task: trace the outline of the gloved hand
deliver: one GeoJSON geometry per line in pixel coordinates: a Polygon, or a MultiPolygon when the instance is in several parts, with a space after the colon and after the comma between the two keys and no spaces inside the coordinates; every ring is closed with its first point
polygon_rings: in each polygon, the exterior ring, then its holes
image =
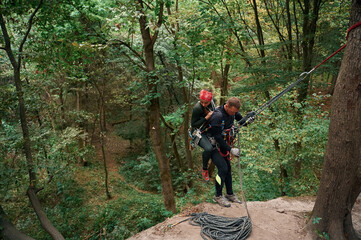
{"type": "Polygon", "coordinates": [[[248,113],[247,114],[245,118],[247,119],[247,123],[251,123],[254,122],[254,121],[256,117],[256,112],[254,111],[252,111],[248,113]]]}
{"type": "Polygon", "coordinates": [[[238,157],[240,156],[240,150],[237,148],[231,148],[231,149],[230,153],[235,156],[238,157]]]}

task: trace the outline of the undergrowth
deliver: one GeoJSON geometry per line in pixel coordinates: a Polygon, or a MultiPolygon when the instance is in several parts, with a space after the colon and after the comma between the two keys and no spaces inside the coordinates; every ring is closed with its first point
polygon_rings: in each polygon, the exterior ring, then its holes
{"type": "MultiPolygon", "coordinates": [[[[160,222],[174,214],[165,210],[162,196],[158,164],[154,154],[150,151],[144,154],[133,153],[118,160],[120,167],[119,172],[111,172],[109,182],[112,199],[107,199],[104,184],[105,175],[102,163],[92,159],[87,167],[72,164],[63,167],[48,185],[43,181],[44,189],[37,194],[47,215],[56,228],[69,240],[82,239],[94,240],[99,239],[125,239],[160,222]]],[[[320,176],[324,149],[327,141],[328,117],[317,105],[306,104],[301,110],[305,113],[305,119],[296,119],[293,109],[301,107],[297,105],[290,105],[286,98],[276,103],[277,112],[268,112],[259,118],[251,125],[239,131],[241,153],[240,162],[242,173],[242,180],[247,201],[266,200],[273,199],[284,195],[290,197],[316,194],[320,176]],[[301,162],[300,170],[297,174],[295,166],[301,162]],[[301,152],[296,146],[301,146],[301,152]]],[[[214,193],[213,175],[210,183],[203,182],[201,178],[201,149],[193,150],[194,169],[188,170],[179,167],[175,159],[169,154],[173,184],[178,212],[203,202],[210,202],[214,193]]],[[[36,239],[51,239],[49,235],[43,230],[25,194],[24,184],[19,184],[7,189],[6,194],[2,201],[5,210],[12,219],[18,229],[36,239]]],[[[240,176],[238,170],[238,159],[233,157],[232,162],[233,183],[234,191],[237,195],[241,196],[240,176]]],[[[247,109],[256,108],[248,102],[247,109]]],[[[2,171],[11,177],[15,173],[2,171]]],[[[313,101],[317,101],[321,96],[314,96],[313,101]]],[[[180,147],[180,155],[184,154],[180,147]]]]}

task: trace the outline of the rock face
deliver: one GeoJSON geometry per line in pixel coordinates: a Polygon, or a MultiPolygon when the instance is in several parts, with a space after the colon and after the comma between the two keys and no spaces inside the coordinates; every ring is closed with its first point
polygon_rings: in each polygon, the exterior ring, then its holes
{"type": "MultiPolygon", "coordinates": [[[[251,234],[246,240],[283,240],[296,239],[309,240],[311,239],[303,229],[305,226],[307,218],[312,210],[314,205],[315,197],[286,198],[284,197],[262,202],[247,202],[247,206],[252,222],[252,230],[251,234]]],[[[181,221],[188,218],[187,214],[205,212],[219,216],[231,217],[236,218],[248,215],[244,204],[232,204],[230,208],[225,208],[215,204],[207,203],[203,203],[186,210],[179,214],[169,219],[131,237],[127,240],[156,240],[160,239],[175,240],[203,240],[200,234],[201,227],[191,225],[188,221],[182,222],[181,221]]],[[[360,196],[353,209],[353,219],[355,230],[361,234],[361,198],[360,196]]]]}

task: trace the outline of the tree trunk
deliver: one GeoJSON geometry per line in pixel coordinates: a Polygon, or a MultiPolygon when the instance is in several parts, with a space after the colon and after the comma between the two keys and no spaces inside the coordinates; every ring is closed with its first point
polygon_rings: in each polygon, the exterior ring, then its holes
{"type": "Polygon", "coordinates": [[[296,5],[295,0],[292,0],[293,4],[293,8],[294,24],[295,28],[296,42],[295,50],[297,55],[297,59],[299,59],[301,58],[300,43],[300,36],[297,17],[296,5]]]}
{"type": "Polygon", "coordinates": [[[258,9],[256,0],[253,0],[253,7],[256,24],[257,30],[257,37],[259,44],[260,48],[259,49],[260,55],[263,59],[265,57],[264,44],[265,44],[264,41],[262,29],[259,19],[258,13],[258,9]]]}
{"type": "Polygon", "coordinates": [[[55,240],[64,240],[64,238],[59,231],[55,228],[47,217],[41,206],[40,202],[37,197],[35,189],[31,187],[29,187],[27,191],[27,194],[34,209],[40,221],[42,226],[49,234],[55,240]]]}
{"type": "Polygon", "coordinates": [[[31,29],[32,25],[33,18],[40,8],[42,4],[42,0],[41,0],[36,8],[30,16],[28,24],[26,33],[24,36],[18,49],[18,59],[16,60],[14,53],[11,47],[11,43],[3,16],[0,11],[0,24],[5,44],[5,50],[8,56],[13,68],[14,74],[14,80],[16,88],[16,92],[18,97],[19,107],[20,121],[22,129],[23,135],[24,150],[27,162],[27,166],[29,174],[29,187],[27,193],[34,209],[37,214],[42,225],[47,232],[55,239],[64,239],[63,237],[51,223],[44,212],[42,211],[40,202],[37,197],[34,190],[36,186],[36,175],[34,163],[32,155],[30,135],[29,132],[24,98],[23,95],[20,73],[23,48],[23,46],[31,29]]]}
{"type": "MultiPolygon", "coordinates": [[[[157,90],[156,77],[151,74],[155,69],[154,54],[154,44],[157,38],[158,32],[155,32],[153,36],[151,36],[150,30],[145,12],[144,13],[143,0],[138,0],[138,10],[140,13],[139,22],[143,43],[146,67],[149,74],[147,77],[148,93],[155,97],[151,98],[149,110],[150,110],[149,115],[150,138],[152,143],[153,149],[157,159],[161,178],[162,193],[164,198],[164,203],[166,210],[176,213],[176,208],[172,183],[169,159],[166,155],[164,144],[162,141],[160,118],[160,110],[159,97],[157,97],[157,90]]],[[[159,7],[158,26],[159,28],[162,22],[164,4],[162,1],[159,7]]]]}
{"type": "MultiPolygon", "coordinates": [[[[188,128],[190,125],[190,120],[189,122],[191,111],[189,98],[187,98],[186,108],[187,106],[187,108],[185,112],[184,113],[183,133],[183,139],[185,147],[187,165],[189,169],[193,169],[193,160],[190,149],[189,148],[189,137],[188,128]]],[[[185,88],[183,88],[183,93],[186,93],[185,88]]]]}
{"type": "MultiPolygon", "coordinates": [[[[79,113],[80,111],[80,94],[78,89],[76,92],[76,109],[79,113]]],[[[83,164],[81,165],[85,166],[87,165],[85,161],[81,155],[79,154],[77,158],[78,158],[78,164],[83,164]]],[[[78,137],[78,146],[79,150],[82,150],[84,145],[83,144],[83,139],[80,137],[78,137]]],[[[79,127],[84,129],[84,133],[85,132],[85,128],[84,126],[80,126],[83,124],[81,124],[79,127]]]]}
{"type": "MultiPolygon", "coordinates": [[[[361,95],[361,27],[359,26],[350,32],[348,38],[348,42],[338,78],[335,87],[331,109],[331,117],[329,131],[329,138],[325,154],[323,168],[320,185],[312,216],[321,218],[320,222],[313,227],[321,233],[327,233],[330,239],[349,239],[360,239],[356,234],[352,226],[351,211],[357,197],[360,193],[361,189],[361,95]]],[[[355,23],[361,21],[361,0],[353,0],[351,11],[351,15],[350,26],[355,23]]]]}
{"type": "MultiPolygon", "coordinates": [[[[322,0],[304,0],[303,13],[303,37],[302,41],[303,59],[303,72],[307,72],[311,69],[313,57],[313,48],[314,46],[316,29],[320,6],[322,0]]],[[[300,104],[305,100],[307,96],[307,92],[309,84],[309,78],[307,78],[299,84],[300,86],[298,89],[298,97],[297,99],[300,104]]]]}
{"type": "Polygon", "coordinates": [[[230,64],[228,62],[225,66],[223,72],[222,70],[222,75],[221,92],[221,96],[219,105],[223,106],[222,105],[226,102],[226,99],[225,99],[228,94],[228,76],[230,68],[230,64]]]}
{"type": "Polygon", "coordinates": [[[290,62],[288,65],[288,70],[291,71],[292,71],[292,66],[291,62],[293,57],[293,47],[292,26],[291,16],[290,5],[290,0],[286,0],[286,9],[287,19],[286,23],[287,27],[288,43],[287,46],[287,53],[288,59],[290,62]]]}
{"type": "Polygon", "coordinates": [[[164,199],[165,208],[169,211],[176,212],[175,202],[173,189],[170,171],[170,166],[169,159],[166,155],[164,145],[162,141],[160,120],[159,119],[160,114],[159,109],[159,99],[157,98],[151,101],[149,121],[150,121],[150,136],[152,143],[153,149],[157,159],[160,173],[161,180],[162,192],[164,199]]]}
{"type": "MultiPolygon", "coordinates": [[[[187,165],[189,169],[193,169],[193,161],[190,149],[189,148],[189,139],[188,128],[190,124],[189,121],[191,113],[190,102],[190,97],[188,93],[187,95],[187,89],[184,85],[181,89],[182,89],[183,97],[186,108],[185,113],[184,111],[183,132],[183,140],[185,148],[184,149],[186,153],[186,159],[187,165]]],[[[179,24],[178,15],[179,11],[178,10],[178,5],[179,1],[177,0],[175,2],[175,10],[177,14],[175,16],[176,20],[176,24],[172,24],[172,29],[174,29],[172,32],[174,36],[173,46],[176,51],[176,56],[180,57],[178,53],[177,52],[178,46],[177,44],[179,28],[180,28],[179,24]]],[[[178,74],[178,79],[179,83],[183,83],[183,70],[181,65],[178,59],[176,59],[177,70],[178,74]]],[[[167,9],[168,15],[172,15],[170,7],[167,7],[167,9]]]]}
{"type": "MultiPolygon", "coordinates": [[[[312,67],[313,53],[313,49],[315,41],[315,36],[318,18],[320,7],[322,0],[303,0],[304,5],[301,7],[303,11],[303,24],[302,49],[303,54],[302,56],[303,64],[302,64],[304,72],[308,72],[312,67]]],[[[303,104],[307,97],[308,93],[308,89],[310,81],[308,77],[300,83],[297,91],[298,95],[297,98],[297,102],[303,104]]],[[[302,158],[296,158],[294,162],[294,175],[296,179],[300,176],[300,174],[302,167],[302,158]]],[[[302,109],[297,109],[294,113],[295,120],[297,125],[301,128],[303,127],[303,116],[302,109]]],[[[302,152],[302,140],[298,140],[298,142],[294,144],[295,149],[294,149],[296,157],[301,150],[302,152]]]]}
{"type": "Polygon", "coordinates": [[[105,151],[106,133],[106,120],[104,114],[105,116],[105,104],[104,93],[105,85],[103,80],[100,86],[96,84],[95,84],[99,94],[99,114],[100,122],[99,120],[100,134],[100,141],[102,154],[104,171],[105,175],[105,191],[108,199],[112,198],[109,190],[108,183],[108,177],[107,160],[105,151]]]}
{"type": "Polygon", "coordinates": [[[172,144],[172,148],[174,155],[174,156],[176,160],[178,165],[178,169],[181,170],[183,168],[181,158],[179,154],[176,142],[176,138],[175,134],[172,134],[171,132],[170,136],[172,144]]]}
{"type": "Polygon", "coordinates": [[[303,160],[301,156],[300,158],[299,156],[302,151],[302,143],[301,141],[297,141],[299,142],[294,143],[294,160],[293,164],[294,178],[298,180],[301,174],[302,164],[303,160]]]}
{"type": "Polygon", "coordinates": [[[107,163],[105,151],[105,131],[101,131],[100,136],[101,147],[103,160],[103,163],[105,175],[105,188],[106,194],[108,199],[111,199],[112,197],[109,190],[108,181],[109,183],[108,178],[109,178],[108,175],[107,163]]]}
{"type": "Polygon", "coordinates": [[[0,206],[0,239],[9,240],[34,240],[34,239],[22,233],[18,230],[15,227],[8,219],[1,205],[0,206]]]}

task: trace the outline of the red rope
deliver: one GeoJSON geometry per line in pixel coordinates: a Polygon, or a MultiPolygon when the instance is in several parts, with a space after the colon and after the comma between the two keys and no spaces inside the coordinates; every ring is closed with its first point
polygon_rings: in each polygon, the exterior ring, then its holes
{"type": "Polygon", "coordinates": [[[359,22],[355,24],[350,27],[347,32],[346,39],[347,39],[349,32],[355,28],[361,25],[361,22],[359,22]]]}
{"type": "Polygon", "coordinates": [[[341,47],[341,48],[336,51],[323,61],[312,69],[310,72],[314,71],[316,69],[321,65],[331,58],[332,57],[339,52],[344,48],[346,47],[347,43],[346,44],[341,47]]]}
{"type": "MultiPolygon", "coordinates": [[[[314,71],[316,69],[321,65],[324,63],[336,54],[342,50],[346,47],[347,43],[344,45],[339,49],[332,54],[319,64],[313,68],[310,72],[314,71]]],[[[359,22],[355,24],[350,27],[347,31],[346,40],[347,40],[348,35],[350,31],[361,25],[361,22],[359,22]]]]}
{"type": "Polygon", "coordinates": [[[222,157],[226,157],[230,154],[228,150],[226,154],[223,154],[219,148],[217,148],[219,152],[222,157]]]}

